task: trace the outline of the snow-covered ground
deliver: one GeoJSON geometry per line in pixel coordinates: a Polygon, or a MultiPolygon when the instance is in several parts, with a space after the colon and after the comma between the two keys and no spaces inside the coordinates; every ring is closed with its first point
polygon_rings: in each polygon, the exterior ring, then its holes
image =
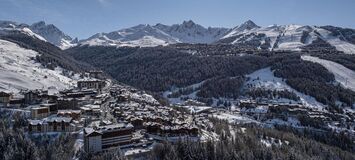
{"type": "Polygon", "coordinates": [[[42,66],[40,63],[35,63],[34,58],[40,54],[35,51],[27,49],[22,48],[16,44],[5,40],[0,40],[0,90],[3,90],[13,92],[18,92],[23,89],[49,89],[47,88],[63,89],[67,88],[76,84],[76,80],[70,78],[62,75],[63,69],[58,67],[53,70],[48,69],[42,66]]]}
{"type": "Polygon", "coordinates": [[[253,119],[243,116],[239,114],[233,113],[235,114],[225,113],[216,113],[212,115],[214,116],[212,117],[218,118],[216,119],[221,119],[226,120],[230,123],[242,123],[240,124],[247,123],[259,123],[259,122],[253,119]]]}
{"type": "Polygon", "coordinates": [[[262,144],[266,146],[267,147],[271,147],[272,145],[280,147],[281,146],[285,143],[287,146],[289,143],[288,141],[284,141],[284,143],[282,140],[273,138],[274,137],[266,137],[266,139],[262,139],[260,140],[262,144]]]}
{"type": "Polygon", "coordinates": [[[170,90],[166,91],[163,93],[163,97],[167,98],[168,99],[170,104],[183,104],[186,102],[180,98],[183,97],[188,97],[190,99],[196,99],[197,97],[196,95],[199,90],[197,90],[206,80],[203,81],[199,82],[200,83],[193,84],[189,86],[181,88],[171,88],[170,90]],[[171,93],[177,92],[181,89],[187,89],[190,88],[194,90],[195,91],[187,95],[183,95],[179,97],[175,98],[169,98],[168,95],[173,94],[171,93]]]}
{"type": "Polygon", "coordinates": [[[315,100],[315,98],[308,95],[306,95],[297,91],[285,83],[281,78],[275,77],[273,73],[270,68],[271,67],[267,67],[256,71],[246,76],[250,78],[250,79],[246,84],[247,86],[251,86],[255,88],[263,88],[273,90],[279,90],[279,91],[283,90],[287,90],[291,92],[294,92],[299,98],[300,96],[300,101],[304,106],[312,108],[316,108],[320,110],[325,106],[319,102],[315,100]]]}
{"type": "Polygon", "coordinates": [[[340,64],[328,60],[320,59],[320,58],[307,55],[304,55],[300,57],[305,61],[309,61],[321,64],[323,66],[329,71],[334,74],[335,78],[336,81],[340,83],[343,87],[347,88],[353,91],[355,91],[355,72],[347,68],[340,64]]]}
{"type": "Polygon", "coordinates": [[[311,27],[307,26],[298,25],[290,24],[292,25],[287,25],[283,27],[282,26],[283,30],[282,35],[279,40],[278,44],[278,48],[275,49],[280,50],[293,50],[297,51],[302,49],[300,48],[313,42],[316,38],[315,34],[311,32],[309,37],[308,35],[308,39],[306,39],[305,43],[302,43],[301,41],[303,34],[303,32],[309,32],[313,29],[311,27]]]}
{"type": "Polygon", "coordinates": [[[268,120],[264,122],[267,126],[282,125],[291,126],[295,128],[300,127],[301,125],[298,119],[292,117],[288,117],[287,121],[282,120],[277,118],[273,119],[268,119],[268,120]]]}
{"type": "Polygon", "coordinates": [[[143,47],[152,47],[161,45],[164,46],[170,44],[165,41],[152,36],[143,36],[142,38],[134,40],[129,41],[115,40],[108,39],[107,37],[100,38],[96,38],[81,42],[81,45],[98,46],[113,46],[122,47],[126,46],[131,47],[138,47],[136,46],[143,47]]]}
{"type": "Polygon", "coordinates": [[[355,54],[355,45],[346,41],[342,40],[338,36],[333,36],[332,32],[317,26],[299,25],[292,24],[288,25],[273,25],[266,27],[256,27],[255,24],[249,27],[237,27],[220,39],[230,38],[234,36],[237,38],[231,44],[245,43],[247,41],[259,40],[262,44],[268,39],[270,43],[270,49],[281,50],[287,50],[300,51],[303,47],[312,43],[316,39],[320,38],[327,42],[338,50],[348,54],[355,54]],[[265,36],[260,38],[260,35],[265,35],[265,36]]]}
{"type": "Polygon", "coordinates": [[[264,35],[266,36],[260,39],[260,41],[262,45],[266,39],[270,40],[270,49],[281,50],[290,50],[299,51],[304,46],[312,43],[318,36],[313,32],[312,33],[313,28],[309,26],[291,24],[289,25],[273,25],[266,27],[255,27],[251,29],[245,29],[241,30],[240,28],[235,29],[222,38],[229,38],[233,36],[243,35],[238,38],[231,43],[236,44],[241,43],[255,39],[259,39],[257,36],[264,35]],[[304,42],[301,42],[302,37],[304,32],[308,32],[309,36],[305,40],[304,42]],[[246,36],[249,36],[249,38],[245,39],[246,36]]]}
{"type": "Polygon", "coordinates": [[[203,142],[205,142],[209,140],[216,141],[220,138],[219,137],[215,132],[210,132],[203,129],[201,129],[201,136],[200,140],[203,142]]]}
{"type": "Polygon", "coordinates": [[[193,106],[187,105],[189,106],[182,106],[182,107],[187,109],[191,112],[189,113],[199,113],[206,110],[210,109],[213,107],[205,106],[193,106]]]}
{"type": "Polygon", "coordinates": [[[347,54],[355,54],[355,45],[341,40],[337,37],[332,36],[330,31],[320,28],[316,28],[317,32],[322,36],[321,38],[326,41],[333,46],[336,47],[337,50],[342,51],[347,54]]]}
{"type": "Polygon", "coordinates": [[[131,95],[130,93],[130,98],[133,100],[135,100],[148,103],[154,105],[159,105],[159,102],[151,95],[144,93],[140,94],[136,93],[132,93],[131,95]]]}

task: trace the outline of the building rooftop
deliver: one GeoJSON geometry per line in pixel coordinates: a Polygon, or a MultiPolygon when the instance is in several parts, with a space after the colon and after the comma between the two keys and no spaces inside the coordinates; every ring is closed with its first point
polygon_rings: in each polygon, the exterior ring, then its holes
{"type": "Polygon", "coordinates": [[[78,82],[100,82],[103,81],[95,78],[86,78],[88,77],[78,80],[78,82]]]}
{"type": "Polygon", "coordinates": [[[65,122],[70,123],[72,120],[72,118],[64,117],[49,117],[45,118],[41,120],[28,120],[29,124],[31,125],[35,125],[42,124],[50,122],[65,122]]]}
{"type": "Polygon", "coordinates": [[[0,93],[0,97],[7,97],[12,96],[10,95],[12,94],[1,91],[0,93]]]}
{"type": "Polygon", "coordinates": [[[91,127],[84,128],[84,132],[85,136],[87,136],[91,135],[92,136],[95,132],[95,136],[97,132],[97,134],[101,134],[108,131],[122,129],[127,129],[125,128],[129,129],[133,128],[133,125],[129,123],[116,123],[118,124],[114,124],[102,126],[98,126],[98,127],[94,129],[95,128],[89,128],[91,127]]]}
{"type": "Polygon", "coordinates": [[[57,114],[58,113],[59,114],[63,114],[70,113],[68,114],[73,113],[80,114],[81,112],[81,110],[58,110],[57,114]]]}

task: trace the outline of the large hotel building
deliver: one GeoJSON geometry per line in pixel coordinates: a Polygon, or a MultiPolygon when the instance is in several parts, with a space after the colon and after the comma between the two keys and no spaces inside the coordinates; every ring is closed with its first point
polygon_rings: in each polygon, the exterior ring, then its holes
{"type": "Polygon", "coordinates": [[[86,152],[100,152],[100,151],[127,145],[131,143],[132,141],[133,125],[129,123],[121,123],[117,124],[103,126],[100,126],[96,128],[85,128],[84,131],[84,148],[86,152]]]}

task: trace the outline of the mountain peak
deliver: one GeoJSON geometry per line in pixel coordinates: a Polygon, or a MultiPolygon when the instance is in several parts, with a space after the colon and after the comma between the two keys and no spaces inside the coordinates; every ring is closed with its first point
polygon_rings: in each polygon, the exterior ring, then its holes
{"type": "Polygon", "coordinates": [[[39,22],[34,23],[29,27],[34,33],[38,34],[48,41],[49,42],[63,49],[68,48],[68,47],[73,45],[72,43],[71,45],[72,39],[71,37],[67,35],[54,25],[52,24],[47,24],[43,21],[39,21],[39,22]]]}
{"type": "Polygon", "coordinates": [[[196,25],[196,23],[195,23],[191,20],[187,20],[189,21],[183,21],[182,25],[187,27],[190,28],[191,28],[191,27],[196,25]]]}
{"type": "Polygon", "coordinates": [[[242,24],[237,28],[240,30],[250,30],[256,28],[261,28],[257,25],[253,22],[254,21],[248,20],[242,24]]]}
{"type": "Polygon", "coordinates": [[[33,27],[42,27],[46,26],[46,23],[44,21],[41,21],[34,23],[30,26],[33,27]]]}
{"type": "Polygon", "coordinates": [[[243,23],[243,24],[247,24],[256,25],[252,20],[248,20],[243,23]]]}

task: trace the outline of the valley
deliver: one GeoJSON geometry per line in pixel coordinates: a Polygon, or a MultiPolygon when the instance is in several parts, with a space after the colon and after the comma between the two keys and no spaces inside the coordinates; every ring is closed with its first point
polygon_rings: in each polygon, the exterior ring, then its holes
{"type": "Polygon", "coordinates": [[[351,29],[300,25],[277,25],[262,27],[249,20],[235,28],[210,27],[206,28],[189,20],[181,24],[167,25],[140,25],[107,33],[98,33],[87,39],[77,40],[68,36],[53,25],[40,22],[30,25],[7,21],[0,21],[0,125],[3,135],[20,143],[12,143],[6,139],[0,139],[6,147],[1,148],[5,153],[0,159],[9,155],[16,156],[10,148],[20,148],[21,152],[42,159],[50,159],[52,153],[61,150],[58,154],[66,159],[102,159],[106,156],[133,159],[141,159],[163,157],[172,151],[175,158],[191,154],[226,159],[242,157],[250,154],[250,159],[262,159],[270,156],[282,158],[310,159],[318,157],[334,159],[353,159],[355,144],[355,71],[353,47],[354,43],[351,29]],[[215,155],[209,155],[212,149],[215,155]],[[339,33],[346,32],[348,36],[339,33]]]}

